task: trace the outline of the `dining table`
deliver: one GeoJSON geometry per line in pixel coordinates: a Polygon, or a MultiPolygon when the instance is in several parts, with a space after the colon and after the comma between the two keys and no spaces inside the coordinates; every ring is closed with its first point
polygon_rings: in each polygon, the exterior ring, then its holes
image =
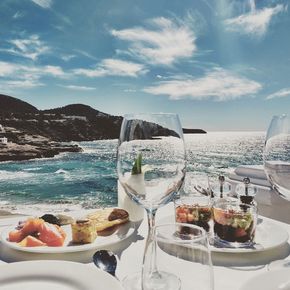
{"type": "MultiPolygon", "coordinates": [[[[257,275],[268,272],[268,263],[277,260],[290,258],[290,247],[289,243],[290,225],[286,223],[272,219],[268,217],[259,216],[259,226],[266,224],[271,224],[271,227],[283,231],[286,240],[275,246],[256,251],[225,251],[212,249],[211,254],[214,276],[214,290],[239,290],[248,280],[257,275]]],[[[148,229],[147,220],[144,212],[144,219],[134,224],[134,231],[131,235],[119,242],[103,248],[114,252],[119,257],[116,273],[116,277],[121,281],[126,276],[141,269],[143,255],[148,229]]],[[[33,253],[21,251],[8,247],[2,241],[0,244],[0,264],[5,263],[12,263],[20,261],[35,260],[64,260],[77,262],[87,264],[91,267],[95,267],[93,262],[92,257],[96,249],[92,249],[80,252],[60,253],[33,253]]],[[[156,217],[156,224],[160,224],[174,221],[174,206],[172,202],[158,209],[156,217]]],[[[0,231],[9,226],[17,224],[19,220],[24,220],[27,216],[19,214],[17,215],[9,215],[0,217],[0,231]]],[[[194,272],[191,277],[194,279],[194,272]]],[[[271,237],[271,232],[267,234],[271,237]]]]}

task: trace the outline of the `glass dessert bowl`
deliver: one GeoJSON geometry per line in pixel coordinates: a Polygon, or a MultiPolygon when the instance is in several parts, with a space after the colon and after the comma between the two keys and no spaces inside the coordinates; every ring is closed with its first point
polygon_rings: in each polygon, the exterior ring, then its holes
{"type": "Polygon", "coordinates": [[[215,240],[215,243],[220,243],[225,246],[232,247],[243,247],[250,246],[254,244],[255,235],[257,220],[257,210],[255,205],[251,204],[246,204],[242,203],[238,200],[217,200],[213,206],[213,228],[215,240]]]}
{"type": "Polygon", "coordinates": [[[209,232],[211,227],[210,224],[212,217],[211,200],[209,196],[201,196],[197,195],[197,196],[192,195],[190,196],[182,197],[175,201],[175,219],[177,223],[185,223],[194,225],[202,227],[205,231],[209,232]]]}

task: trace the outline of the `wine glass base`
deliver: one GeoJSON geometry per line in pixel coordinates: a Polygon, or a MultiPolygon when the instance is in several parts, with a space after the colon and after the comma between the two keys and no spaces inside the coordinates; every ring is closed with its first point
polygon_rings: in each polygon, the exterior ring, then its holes
{"type": "Polygon", "coordinates": [[[268,271],[284,269],[288,268],[289,270],[290,268],[290,261],[289,259],[287,260],[280,260],[274,261],[270,263],[269,263],[267,267],[268,271]]]}
{"type": "Polygon", "coordinates": [[[171,273],[160,271],[162,272],[157,272],[152,274],[144,284],[142,289],[141,284],[141,272],[136,273],[132,275],[125,277],[122,283],[125,290],[153,290],[151,289],[158,290],[180,290],[181,286],[181,282],[179,278],[175,275],[171,273]]]}

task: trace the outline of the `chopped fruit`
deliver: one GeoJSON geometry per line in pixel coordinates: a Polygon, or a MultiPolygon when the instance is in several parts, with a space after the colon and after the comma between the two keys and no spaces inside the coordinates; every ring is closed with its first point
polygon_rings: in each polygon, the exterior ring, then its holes
{"type": "Polygon", "coordinates": [[[44,223],[44,220],[36,218],[34,219],[28,219],[24,224],[21,230],[24,236],[30,235],[34,233],[39,231],[40,226],[44,223]]]}
{"type": "Polygon", "coordinates": [[[187,214],[185,213],[182,213],[178,214],[177,218],[177,222],[182,222],[180,223],[187,222],[187,214]]]}
{"type": "Polygon", "coordinates": [[[237,228],[235,231],[235,235],[237,238],[245,236],[247,236],[247,233],[245,229],[241,228],[237,228]]]}
{"type": "Polygon", "coordinates": [[[215,221],[220,224],[225,225],[227,225],[228,222],[230,217],[226,212],[221,209],[214,208],[213,211],[213,215],[214,221],[215,221]]]}
{"type": "Polygon", "coordinates": [[[30,235],[27,236],[27,237],[23,239],[20,243],[18,243],[19,246],[24,247],[32,247],[45,246],[47,245],[38,239],[30,235]]]}
{"type": "Polygon", "coordinates": [[[207,231],[209,231],[209,224],[208,224],[211,219],[211,208],[209,207],[194,205],[181,205],[183,206],[178,206],[176,209],[176,221],[182,223],[187,223],[197,225],[202,227],[207,231]]]}
{"type": "Polygon", "coordinates": [[[42,224],[39,230],[39,240],[40,240],[45,243],[49,246],[57,247],[58,246],[62,246],[64,242],[65,239],[60,232],[56,226],[57,225],[50,224],[45,222],[45,223],[42,224]]]}
{"type": "Polygon", "coordinates": [[[19,243],[20,246],[25,247],[29,247],[42,246],[46,245],[55,247],[56,246],[63,246],[66,236],[66,234],[61,227],[45,222],[41,219],[37,218],[34,219],[32,218],[24,222],[21,228],[10,231],[8,235],[8,241],[13,242],[19,243]]]}
{"type": "Polygon", "coordinates": [[[8,237],[8,238],[10,242],[14,242],[18,243],[18,242],[22,241],[25,236],[21,230],[12,230],[14,231],[10,231],[8,237]]]}

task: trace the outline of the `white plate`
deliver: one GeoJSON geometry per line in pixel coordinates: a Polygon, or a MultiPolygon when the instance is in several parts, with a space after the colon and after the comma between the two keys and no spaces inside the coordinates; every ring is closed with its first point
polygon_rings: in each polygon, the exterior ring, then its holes
{"type": "Polygon", "coordinates": [[[289,237],[288,232],[274,221],[263,219],[262,218],[262,222],[257,225],[255,237],[255,243],[253,247],[245,248],[233,248],[210,246],[211,251],[216,252],[242,253],[256,252],[269,250],[283,245],[287,242],[289,237]]]}
{"type": "MultiPolygon", "coordinates": [[[[261,219],[261,222],[257,225],[255,239],[255,243],[252,247],[240,248],[218,247],[211,245],[210,250],[214,252],[229,253],[246,253],[264,251],[272,249],[283,245],[287,242],[289,237],[288,232],[274,221],[269,220],[265,219],[261,219]]],[[[157,223],[159,224],[171,222],[174,222],[174,218],[170,217],[163,218],[157,223]]]]}
{"type": "Polygon", "coordinates": [[[290,288],[290,280],[289,269],[283,269],[281,270],[276,270],[265,272],[252,278],[245,283],[240,289],[241,290],[259,289],[268,290],[289,290],[290,288]]]}
{"type": "Polygon", "coordinates": [[[50,261],[32,261],[12,263],[0,266],[0,290],[20,290],[24,289],[37,290],[49,290],[53,289],[62,290],[90,290],[94,289],[99,290],[106,290],[110,289],[119,290],[123,290],[121,284],[111,275],[94,267],[89,266],[84,264],[64,261],[56,261],[52,260],[50,261]]]}
{"type": "Polygon", "coordinates": [[[92,243],[80,245],[72,244],[71,242],[72,238],[71,227],[70,225],[62,226],[67,235],[66,239],[63,246],[59,247],[51,247],[43,246],[37,247],[21,247],[16,243],[8,241],[8,233],[15,228],[14,226],[6,227],[1,233],[1,240],[7,247],[22,251],[28,252],[39,253],[67,253],[85,251],[92,250],[113,245],[122,241],[130,236],[134,233],[134,223],[130,222],[113,228],[112,229],[113,233],[109,234],[109,229],[105,232],[110,235],[104,236],[98,235],[95,241],[92,243]]]}

